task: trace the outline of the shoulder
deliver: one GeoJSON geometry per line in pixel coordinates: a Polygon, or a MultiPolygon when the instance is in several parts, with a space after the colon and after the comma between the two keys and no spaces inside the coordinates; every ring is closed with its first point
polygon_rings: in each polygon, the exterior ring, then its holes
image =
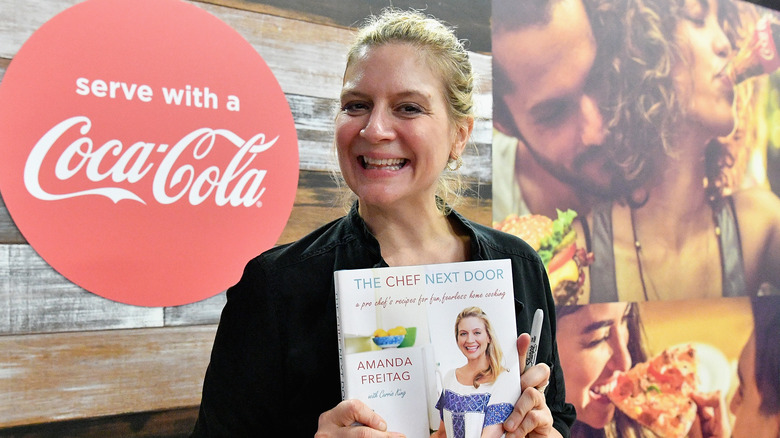
{"type": "Polygon", "coordinates": [[[304,263],[314,258],[333,251],[338,247],[352,243],[357,239],[357,235],[354,233],[347,217],[342,217],[320,227],[297,241],[277,246],[266,251],[255,258],[253,262],[266,266],[272,266],[279,268],[304,263]]]}
{"type": "Polygon", "coordinates": [[[370,260],[368,246],[360,241],[358,234],[354,230],[345,216],[321,227],[297,241],[272,248],[251,259],[245,266],[243,273],[239,282],[228,290],[228,300],[241,296],[245,299],[253,298],[266,300],[282,297],[289,298],[293,295],[303,297],[315,294],[322,288],[331,284],[334,270],[351,268],[351,259],[370,260]]]}
{"type": "Polygon", "coordinates": [[[455,372],[456,374],[456,368],[453,368],[446,372],[442,380],[444,385],[447,386],[451,386],[452,382],[456,383],[454,384],[459,384],[456,377],[455,372]]]}
{"type": "Polygon", "coordinates": [[[740,229],[753,233],[757,230],[770,230],[778,228],[780,224],[780,198],[770,190],[762,188],[751,188],[742,190],[735,192],[732,196],[735,208],[735,213],[740,229]]]}
{"type": "Polygon", "coordinates": [[[538,255],[534,249],[523,240],[511,234],[471,221],[467,219],[463,219],[464,223],[471,229],[478,244],[491,254],[504,254],[506,257],[515,256],[526,258],[530,260],[538,260],[538,255]]]}
{"type": "Polygon", "coordinates": [[[741,216],[744,214],[755,214],[763,212],[766,214],[776,214],[780,205],[780,199],[775,193],[770,190],[756,187],[737,191],[732,195],[737,213],[741,216]]]}

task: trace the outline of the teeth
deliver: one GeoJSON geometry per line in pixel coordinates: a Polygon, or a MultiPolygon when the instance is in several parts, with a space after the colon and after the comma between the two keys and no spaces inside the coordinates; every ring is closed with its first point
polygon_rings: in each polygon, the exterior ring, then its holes
{"type": "Polygon", "coordinates": [[[389,168],[395,170],[399,169],[405,164],[407,160],[402,158],[382,159],[375,159],[363,156],[362,158],[365,168],[389,168]]]}
{"type": "Polygon", "coordinates": [[[615,387],[617,383],[616,379],[611,381],[603,385],[593,387],[592,389],[594,393],[601,394],[606,394],[612,391],[615,387]]]}

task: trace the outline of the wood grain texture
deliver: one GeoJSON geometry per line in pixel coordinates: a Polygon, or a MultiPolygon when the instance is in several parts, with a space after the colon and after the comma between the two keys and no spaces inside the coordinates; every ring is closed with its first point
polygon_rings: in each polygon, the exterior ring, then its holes
{"type": "Polygon", "coordinates": [[[163,309],[131,306],[111,301],[88,292],[67,280],[53,269],[28,245],[0,245],[0,274],[6,274],[0,285],[0,302],[4,303],[7,315],[3,315],[5,322],[1,334],[13,334],[148,327],[163,327],[163,309]]]}
{"type": "Polygon", "coordinates": [[[0,406],[0,427],[87,417],[96,417],[125,412],[138,412],[199,405],[203,379],[216,329],[212,324],[179,328],[120,330],[55,334],[0,336],[0,351],[4,352],[0,360],[0,393],[4,396],[0,406]]]}
{"type": "Polygon", "coordinates": [[[0,437],[11,438],[64,438],[68,437],[91,438],[119,437],[126,438],[184,438],[189,436],[194,426],[198,412],[198,406],[172,409],[162,411],[142,412],[74,420],[60,421],[12,427],[0,429],[0,437]]]}
{"type": "Polygon", "coordinates": [[[320,0],[316,2],[308,0],[200,0],[204,2],[225,5],[230,7],[316,23],[348,27],[352,27],[370,14],[375,13],[388,6],[392,6],[402,9],[417,9],[434,16],[457,28],[458,37],[468,40],[470,49],[476,52],[486,53],[491,51],[490,21],[491,5],[489,0],[449,0],[445,2],[431,2],[424,0],[320,0]]]}
{"type": "MultiPolygon", "coordinates": [[[[233,28],[247,40],[263,58],[276,77],[285,93],[334,99],[339,95],[348,46],[354,33],[347,29],[257,13],[208,3],[194,3],[199,7],[212,14],[233,28]]],[[[28,2],[17,2],[13,0],[0,0],[0,17],[15,17],[1,22],[0,27],[0,58],[12,59],[29,36],[49,19],[66,8],[80,2],[72,0],[52,0],[28,2]]],[[[478,94],[476,109],[479,118],[490,119],[492,111],[491,57],[483,54],[471,53],[472,62],[479,79],[477,84],[478,94]]]]}

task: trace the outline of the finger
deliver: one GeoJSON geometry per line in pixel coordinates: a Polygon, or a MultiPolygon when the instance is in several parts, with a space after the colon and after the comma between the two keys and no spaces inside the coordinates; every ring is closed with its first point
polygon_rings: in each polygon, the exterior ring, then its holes
{"type": "Polygon", "coordinates": [[[691,399],[700,407],[718,407],[720,403],[721,396],[720,395],[720,389],[712,392],[706,393],[697,393],[695,392],[691,394],[691,399]]]}
{"type": "Polygon", "coordinates": [[[534,409],[527,414],[520,426],[515,433],[519,436],[536,436],[537,434],[540,436],[548,436],[549,431],[551,430],[553,421],[551,412],[546,407],[543,409],[534,409]]]}
{"type": "Polygon", "coordinates": [[[521,390],[523,391],[527,388],[533,387],[540,390],[548,384],[550,376],[550,369],[547,364],[541,363],[527,369],[521,376],[521,390]]]}
{"type": "Polygon", "coordinates": [[[530,387],[523,391],[512,412],[504,423],[504,427],[507,432],[512,432],[516,431],[528,414],[530,412],[537,407],[542,407],[546,408],[544,397],[536,388],[530,387]]]}
{"type": "Polygon", "coordinates": [[[521,333],[517,340],[517,348],[519,359],[519,366],[521,374],[525,371],[525,364],[529,347],[530,345],[531,339],[530,335],[526,333],[521,333]]]}
{"type": "Polygon", "coordinates": [[[358,400],[352,399],[341,402],[336,409],[336,423],[341,426],[350,426],[357,423],[379,431],[385,431],[387,427],[386,423],[379,414],[375,412],[364,403],[358,400]]]}
{"type": "Polygon", "coordinates": [[[687,438],[703,438],[702,427],[699,417],[695,418],[693,423],[688,433],[687,438]]]}

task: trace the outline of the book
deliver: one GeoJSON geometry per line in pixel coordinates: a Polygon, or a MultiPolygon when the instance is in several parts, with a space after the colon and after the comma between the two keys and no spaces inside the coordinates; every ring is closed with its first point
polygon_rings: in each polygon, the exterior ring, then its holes
{"type": "Polygon", "coordinates": [[[343,399],[361,399],[387,422],[389,431],[404,433],[408,438],[426,437],[439,428],[442,420],[437,404],[445,389],[445,382],[453,379],[455,369],[467,364],[467,358],[458,343],[456,320],[464,310],[475,306],[484,313],[496,337],[494,341],[503,353],[502,391],[514,402],[520,396],[519,361],[516,349],[517,336],[511,263],[509,259],[336,271],[334,275],[343,399]]]}

